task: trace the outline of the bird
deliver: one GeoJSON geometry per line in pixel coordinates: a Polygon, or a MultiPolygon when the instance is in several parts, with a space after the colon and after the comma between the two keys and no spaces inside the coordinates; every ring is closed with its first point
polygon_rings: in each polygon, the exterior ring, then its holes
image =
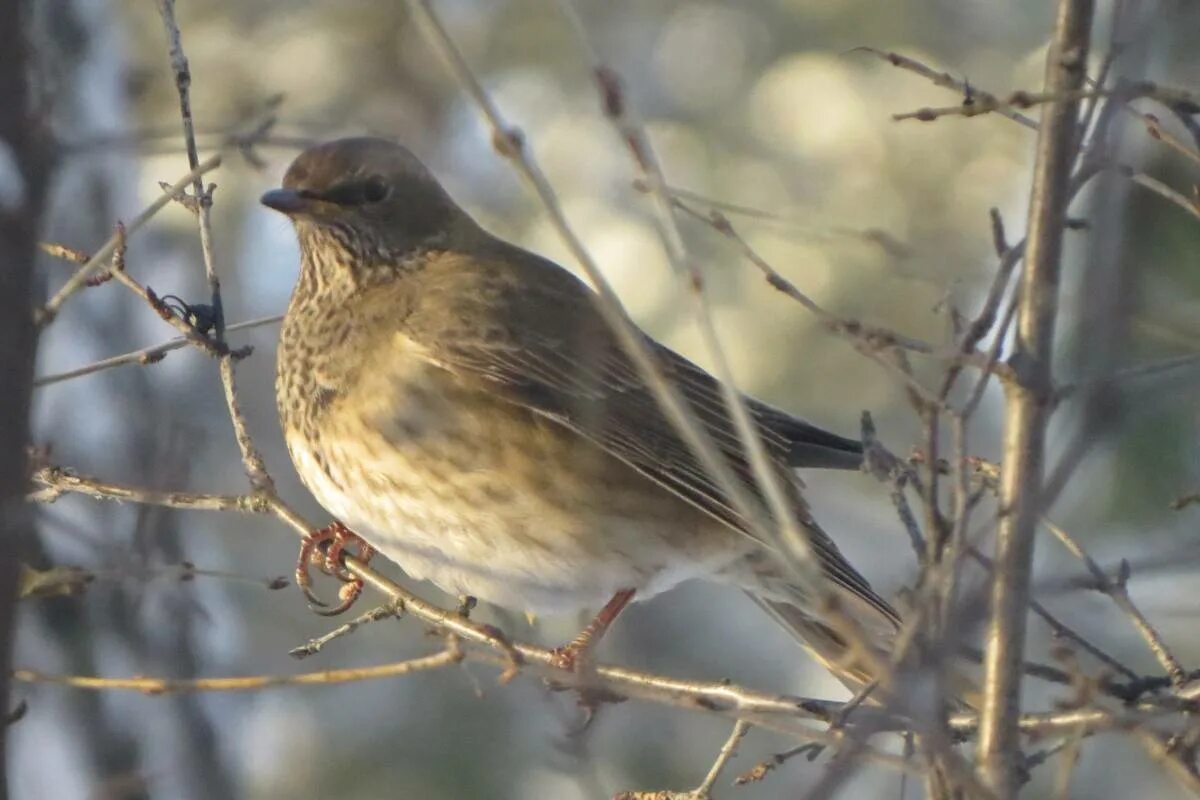
{"type": "MultiPolygon", "coordinates": [[[[850,687],[873,681],[863,654],[829,618],[831,597],[840,615],[866,633],[875,655],[885,654],[901,619],[850,563],[810,514],[797,468],[857,470],[863,459],[863,446],[747,396],[745,403],[823,575],[825,590],[789,571],[680,437],[599,310],[597,292],[559,264],[496,237],[479,225],[406,147],[384,138],[358,137],[320,143],[300,153],[261,203],[291,218],[300,245],[300,270],[281,329],[274,389],[286,445],[301,480],[329,514],[411,575],[450,593],[538,616],[602,609],[590,625],[556,653],[564,666],[577,668],[627,603],[649,599],[689,579],[704,579],[744,590],[850,687]]],[[[749,496],[764,499],[715,377],[639,330],[638,335],[749,496]]]]}

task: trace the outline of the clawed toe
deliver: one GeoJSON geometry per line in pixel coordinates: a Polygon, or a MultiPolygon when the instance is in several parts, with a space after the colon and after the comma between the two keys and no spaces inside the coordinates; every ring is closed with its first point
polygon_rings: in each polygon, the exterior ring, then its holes
{"type": "Polygon", "coordinates": [[[323,616],[336,616],[348,610],[360,596],[364,587],[363,581],[348,571],[343,562],[343,556],[348,553],[362,562],[368,562],[375,552],[371,546],[340,522],[335,521],[325,528],[312,532],[303,538],[298,556],[295,574],[296,582],[307,600],[311,610],[323,616]],[[332,606],[319,598],[313,590],[309,568],[314,565],[322,572],[339,580],[342,584],[338,591],[339,602],[332,606]]]}
{"type": "Polygon", "coordinates": [[[590,648],[579,642],[573,642],[565,646],[554,648],[551,652],[550,664],[555,668],[580,674],[591,664],[590,648]]]}
{"type": "MultiPolygon", "coordinates": [[[[585,719],[577,733],[581,733],[589,727],[602,704],[623,702],[624,698],[604,688],[586,685],[577,681],[567,684],[548,678],[547,683],[551,691],[569,691],[574,690],[577,694],[577,704],[585,712],[585,719]]],[[[567,645],[552,650],[550,664],[556,668],[581,676],[586,676],[593,666],[593,660],[589,641],[576,640],[567,645]]]]}

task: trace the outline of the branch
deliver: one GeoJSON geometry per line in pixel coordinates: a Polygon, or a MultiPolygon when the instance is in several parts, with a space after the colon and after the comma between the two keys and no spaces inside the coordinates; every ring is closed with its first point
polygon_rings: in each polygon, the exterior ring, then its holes
{"type": "Polygon", "coordinates": [[[816,317],[828,331],[845,339],[859,352],[876,362],[924,400],[935,405],[938,399],[902,366],[895,361],[884,357],[881,352],[893,348],[933,354],[932,346],[887,330],[867,325],[856,320],[839,317],[827,311],[779,273],[741,236],[728,219],[718,211],[702,214],[681,201],[675,200],[678,207],[709,225],[736,245],[746,259],[762,272],[769,285],[799,303],[816,317]]]}
{"type": "MultiPolygon", "coordinates": [[[[220,358],[219,370],[228,412],[246,473],[254,487],[259,490],[273,490],[273,482],[266,469],[265,464],[250,435],[238,399],[233,358],[227,353],[220,358]]],[[[189,95],[191,77],[187,59],[183,50],[180,31],[174,16],[174,0],[159,0],[159,8],[166,32],[179,97],[183,131],[189,162],[195,170],[199,161],[189,95]]],[[[220,282],[216,272],[211,229],[211,193],[205,191],[202,180],[196,175],[193,185],[198,204],[197,217],[206,277],[211,291],[211,305],[215,319],[214,336],[218,344],[224,345],[225,327],[220,282]]]]}
{"type": "MultiPolygon", "coordinates": [[[[85,281],[85,285],[93,286],[113,278],[149,306],[162,319],[181,333],[185,342],[193,345],[214,357],[229,356],[239,360],[249,355],[249,347],[232,351],[221,341],[211,338],[185,314],[180,314],[165,300],[171,300],[171,296],[161,297],[148,287],[143,285],[127,273],[125,259],[127,231],[122,223],[118,222],[115,227],[116,244],[112,253],[110,266],[98,275],[85,281]]],[[[92,260],[85,254],[59,244],[43,243],[41,248],[52,256],[85,264],[92,260]]]]}
{"type": "MultiPolygon", "coordinates": [[[[1002,800],[1015,796],[1020,784],[1020,689],[1036,524],[1039,516],[1046,425],[1052,404],[1051,360],[1057,303],[1062,241],[1078,120],[1078,101],[1056,103],[1045,111],[1040,125],[1031,199],[1015,350],[1012,360],[1018,377],[1008,393],[999,521],[985,665],[984,699],[980,749],[983,778],[1002,800]]],[[[1063,95],[1081,89],[1085,78],[1093,5],[1092,0],[1060,0],[1046,71],[1046,92],[1063,95]]]]}
{"type": "MultiPolygon", "coordinates": [[[[938,86],[958,92],[977,101],[992,102],[996,100],[995,96],[962,80],[957,79],[945,72],[939,72],[912,58],[893,52],[884,51],[871,47],[863,46],[851,49],[850,53],[865,52],[887,61],[894,66],[914,73],[926,78],[938,86]]],[[[1039,124],[1032,119],[1010,108],[1002,107],[996,109],[997,113],[1012,120],[1025,127],[1036,130],[1039,124]]]]}
{"type": "Polygon", "coordinates": [[[1117,580],[1111,580],[1101,567],[1067,531],[1044,516],[1041,521],[1069,551],[1084,563],[1091,575],[1094,582],[1093,588],[1109,597],[1127,615],[1165,671],[1176,689],[1182,689],[1187,681],[1186,672],[1155,628],[1133,602],[1128,593],[1127,584],[1131,571],[1129,563],[1123,559],[1117,580]]]}
{"type": "Polygon", "coordinates": [[[697,788],[688,792],[673,792],[669,791],[651,792],[620,792],[614,796],[613,800],[713,800],[712,790],[721,773],[736,751],[739,744],[749,730],[749,725],[742,721],[737,721],[729,737],[720,750],[708,774],[697,788]]]}
{"type": "Polygon", "coordinates": [[[96,691],[119,690],[130,690],[152,695],[182,692],[230,692],[251,691],[284,686],[321,685],[349,683],[411,674],[439,669],[462,661],[463,654],[453,649],[447,649],[435,654],[378,666],[335,669],[289,675],[265,675],[190,679],[153,677],[112,678],[91,676],[52,674],[26,669],[13,670],[13,680],[29,683],[49,683],[96,691]]]}
{"type": "Polygon", "coordinates": [[[11,685],[8,673],[19,627],[17,608],[19,562],[33,537],[33,525],[19,499],[24,490],[32,377],[36,350],[36,331],[30,316],[36,284],[34,274],[37,230],[41,229],[53,166],[44,115],[37,113],[30,90],[31,78],[50,66],[47,58],[35,58],[28,44],[37,13],[30,3],[10,2],[0,4],[0,154],[3,192],[0,201],[0,385],[0,535],[5,553],[0,558],[0,800],[16,789],[13,754],[8,748],[8,727],[24,714],[21,702],[10,710],[11,685]]]}
{"type": "Polygon", "coordinates": [[[399,618],[403,612],[403,608],[392,605],[385,605],[374,608],[339,626],[328,633],[310,640],[303,645],[292,649],[288,652],[293,658],[302,659],[318,653],[330,642],[354,632],[359,628],[367,624],[389,618],[399,618]]]}
{"type": "MultiPolygon", "coordinates": [[[[1173,747],[1156,732],[1145,729],[1135,729],[1132,734],[1147,754],[1155,763],[1162,764],[1176,781],[1194,796],[1200,796],[1200,775],[1193,764],[1186,763],[1181,759],[1182,754],[1174,751],[1173,747]]],[[[1191,753],[1193,762],[1195,754],[1191,753]]]]}
{"type": "MultiPolygon", "coordinates": [[[[537,674],[552,675],[556,681],[602,689],[621,696],[643,696],[670,705],[704,709],[736,717],[739,713],[792,716],[826,721],[835,718],[844,704],[838,702],[764,693],[725,682],[688,681],[606,665],[597,665],[594,676],[577,676],[554,666],[554,651],[534,645],[510,641],[492,627],[474,623],[455,612],[428,603],[363,563],[347,557],[347,568],[387,596],[392,608],[402,609],[443,632],[453,634],[466,642],[489,647],[497,655],[517,661],[517,667],[532,666],[537,674]]],[[[273,494],[225,495],[159,491],[81,476],[59,467],[41,467],[34,472],[32,480],[46,491],[30,495],[29,500],[51,502],[63,493],[75,493],[106,501],[124,501],[191,510],[212,510],[250,514],[270,513],[303,537],[316,528],[273,494]]]]}
{"type": "MultiPolygon", "coordinates": [[[[765,693],[727,681],[691,681],[599,663],[591,673],[578,673],[555,666],[554,651],[532,644],[510,640],[491,626],[473,623],[458,612],[431,604],[360,561],[347,557],[346,567],[388,598],[388,605],[370,612],[292,653],[301,656],[365,623],[404,611],[465,644],[459,657],[501,668],[507,676],[523,671],[573,687],[599,690],[615,697],[637,698],[662,705],[714,713],[823,746],[839,747],[855,729],[847,723],[851,704],[811,698],[765,693]],[[828,733],[793,723],[801,718],[831,724],[828,733]]],[[[158,491],[82,477],[61,468],[43,467],[34,472],[34,481],[54,491],[76,493],[102,500],[130,501],[183,509],[216,510],[249,514],[269,513],[303,536],[315,527],[276,497],[217,495],[158,491]]],[[[1123,716],[1098,708],[1021,716],[1020,730],[1052,736],[1126,727],[1134,720],[1158,719],[1200,696],[1200,686],[1190,674],[1188,689],[1161,701],[1143,702],[1123,716]]],[[[907,722],[877,707],[859,707],[852,721],[878,733],[905,730],[907,722]]],[[[979,717],[972,712],[953,715],[948,724],[957,735],[970,735],[979,728],[979,717]]],[[[902,760],[867,749],[863,755],[892,768],[911,770],[902,760]]],[[[1135,676],[1130,688],[1118,695],[1131,700],[1141,693],[1133,685],[1148,685],[1155,680],[1135,676]]],[[[153,685],[126,682],[84,688],[154,689],[153,685]]],[[[278,580],[267,584],[277,589],[278,580]]],[[[236,690],[239,686],[215,687],[236,690]]]]}
{"type": "Polygon", "coordinates": [[[196,165],[184,176],[175,182],[131,221],[125,224],[123,232],[116,233],[79,268],[75,273],[34,315],[35,324],[41,329],[52,321],[65,301],[77,291],[85,286],[89,278],[111,259],[124,237],[130,235],[142,227],[161,210],[171,202],[174,196],[200,177],[217,168],[222,163],[222,155],[217,153],[202,163],[196,165]]]}
{"type": "Polygon", "coordinates": [[[188,560],[177,564],[139,565],[130,567],[98,570],[67,566],[55,566],[42,570],[21,564],[19,598],[23,600],[39,597],[74,596],[86,591],[87,587],[98,582],[118,582],[133,578],[142,581],[162,579],[188,584],[199,578],[210,578],[233,582],[247,583],[274,591],[286,588],[290,582],[284,577],[260,578],[221,570],[201,568],[188,560]]]}
{"type": "MultiPolygon", "coordinates": [[[[173,339],[163,343],[103,359],[74,369],[35,378],[33,386],[37,388],[93,374],[122,365],[131,364],[149,365],[158,363],[170,352],[193,344],[191,337],[184,336],[173,339]]],[[[226,333],[250,329],[280,322],[283,315],[272,315],[242,322],[227,326],[226,333]]]]}
{"type": "Polygon", "coordinates": [[[1118,164],[1107,166],[1122,176],[1179,207],[1200,221],[1200,199],[1189,198],[1161,181],[1143,173],[1138,172],[1127,166],[1118,164]]]}
{"type": "Polygon", "coordinates": [[[1163,128],[1162,124],[1157,116],[1147,113],[1141,113],[1131,109],[1132,113],[1136,114],[1146,126],[1147,133],[1153,138],[1160,141],[1196,164],[1200,166],[1200,151],[1179,139],[1163,128]]]}
{"type": "Polygon", "coordinates": [[[1013,109],[1027,109],[1035,106],[1051,104],[1068,104],[1077,105],[1084,100],[1097,100],[1101,98],[1110,98],[1122,103],[1144,97],[1157,99],[1167,105],[1180,101],[1195,103],[1194,96],[1183,90],[1161,87],[1150,82],[1139,82],[1134,84],[1120,85],[1112,89],[1091,89],[1081,88],[1059,92],[1030,92],[1018,89],[1002,100],[991,94],[969,91],[962,105],[935,108],[927,107],[910,112],[894,114],[891,119],[898,121],[913,120],[929,122],[948,116],[975,117],[982,114],[1009,112],[1003,115],[1011,117],[1013,109]]]}
{"type": "Polygon", "coordinates": [[[710,800],[712,789],[726,765],[736,752],[738,746],[750,729],[744,722],[739,721],[735,724],[729,737],[720,750],[707,776],[702,782],[691,794],[694,800],[710,800]]]}
{"type": "Polygon", "coordinates": [[[1120,387],[1124,384],[1148,378],[1156,378],[1164,374],[1200,366],[1200,354],[1188,354],[1149,362],[1119,369],[1108,375],[1086,379],[1057,386],[1055,393],[1055,404],[1060,403],[1082,390],[1095,392],[1110,388],[1120,387]]]}
{"type": "MultiPolygon", "coordinates": [[[[834,225],[815,225],[809,220],[798,215],[787,215],[759,208],[721,200],[690,190],[668,184],[665,188],[674,199],[703,206],[711,210],[720,211],[729,216],[744,217],[761,224],[767,224],[808,237],[819,239],[841,238],[852,239],[876,246],[892,258],[899,260],[911,259],[915,253],[912,246],[881,228],[856,228],[834,225]]],[[[639,192],[650,192],[650,185],[643,179],[639,178],[632,181],[632,187],[639,192]]]]}
{"type": "Polygon", "coordinates": [[[122,502],[134,502],[147,505],[192,510],[234,511],[258,514],[267,513],[270,509],[269,504],[264,498],[252,495],[203,494],[187,492],[165,491],[108,482],[93,477],[83,476],[64,468],[50,465],[37,468],[30,477],[33,484],[43,487],[41,491],[30,494],[27,499],[35,502],[52,503],[65,493],[83,494],[94,499],[122,502]]]}
{"type": "MultiPolygon", "coordinates": [[[[996,328],[998,311],[1016,267],[1024,256],[1025,250],[1024,240],[1013,246],[1008,246],[1005,238],[1003,222],[998,210],[993,208],[991,212],[993,238],[1000,262],[981,309],[962,334],[959,351],[965,357],[973,352],[986,335],[996,328]]],[[[984,366],[969,399],[963,408],[963,417],[970,417],[974,412],[990,379],[999,363],[999,351],[1003,344],[1011,317],[1007,312],[1003,318],[985,358],[984,366]]],[[[945,376],[938,396],[944,400],[948,398],[961,369],[961,364],[952,363],[945,376]]]]}

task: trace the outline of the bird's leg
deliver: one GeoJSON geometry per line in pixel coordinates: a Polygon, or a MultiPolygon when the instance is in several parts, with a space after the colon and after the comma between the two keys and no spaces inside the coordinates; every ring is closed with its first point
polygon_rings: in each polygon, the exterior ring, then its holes
{"type": "Polygon", "coordinates": [[[341,561],[350,546],[358,549],[350,554],[365,563],[374,555],[374,549],[342,523],[335,521],[328,526],[310,533],[302,539],[295,572],[296,581],[314,612],[324,616],[338,615],[350,608],[360,595],[364,586],[363,581],[349,572],[341,561]],[[309,567],[316,565],[321,571],[338,579],[343,583],[338,593],[340,602],[331,608],[312,591],[309,567]]]}
{"type": "Polygon", "coordinates": [[[632,599],[635,593],[635,589],[622,589],[615,594],[588,625],[568,644],[553,650],[553,665],[559,668],[577,672],[588,660],[591,652],[615,620],[632,599]]]}
{"type": "Polygon", "coordinates": [[[456,609],[457,614],[465,619],[469,619],[471,613],[477,604],[477,600],[474,596],[468,595],[461,595],[459,598],[459,604],[456,609]]]}

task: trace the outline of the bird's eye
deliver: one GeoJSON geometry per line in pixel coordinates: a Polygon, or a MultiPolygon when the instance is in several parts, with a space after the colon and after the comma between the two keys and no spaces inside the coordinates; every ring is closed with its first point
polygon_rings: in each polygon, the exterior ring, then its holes
{"type": "Polygon", "coordinates": [[[362,190],[364,200],[369,203],[375,203],[383,201],[388,195],[389,191],[387,183],[379,176],[371,176],[364,182],[362,190]]]}

